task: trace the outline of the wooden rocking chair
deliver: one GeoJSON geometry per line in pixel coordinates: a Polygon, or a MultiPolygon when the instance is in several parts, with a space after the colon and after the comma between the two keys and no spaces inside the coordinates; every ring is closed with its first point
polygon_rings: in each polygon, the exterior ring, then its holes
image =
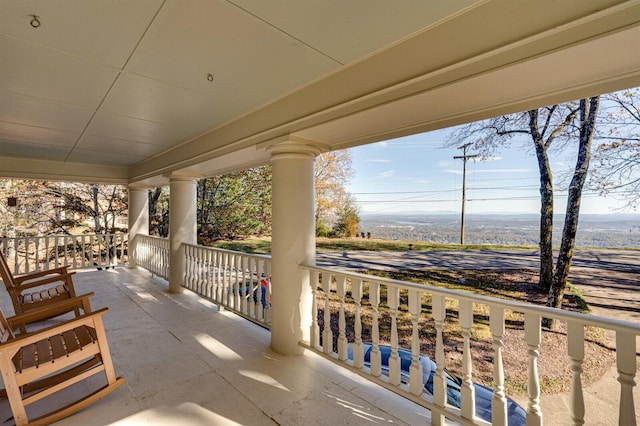
{"type": "MultiPolygon", "coordinates": [[[[72,278],[73,272],[68,272],[66,266],[56,268],[45,271],[13,276],[6,260],[2,252],[0,250],[0,275],[10,295],[16,315],[56,303],[60,301],[72,298],[76,296],[72,278]]],[[[71,309],[75,311],[76,316],[81,315],[77,307],[71,309]]],[[[63,314],[57,312],[56,316],[63,314]]]]}
{"type": "Polygon", "coordinates": [[[5,389],[0,391],[0,398],[8,398],[16,425],[45,425],[59,420],[81,410],[107,395],[125,382],[125,378],[116,378],[103,324],[102,317],[109,309],[105,308],[35,332],[22,335],[14,335],[14,330],[23,327],[25,323],[39,321],[58,314],[60,310],[70,311],[78,307],[78,299],[73,299],[56,304],[6,319],[0,310],[0,370],[5,389]],[[30,419],[26,409],[28,405],[54,394],[97,373],[105,373],[106,384],[99,389],[66,406],[56,409],[35,419],[30,419]]]}

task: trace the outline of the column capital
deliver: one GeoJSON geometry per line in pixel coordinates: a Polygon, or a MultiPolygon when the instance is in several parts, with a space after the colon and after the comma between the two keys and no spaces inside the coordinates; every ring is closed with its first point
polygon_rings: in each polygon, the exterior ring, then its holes
{"type": "Polygon", "coordinates": [[[320,154],[329,150],[328,146],[319,142],[290,135],[278,142],[265,148],[271,154],[271,158],[294,157],[310,157],[314,158],[320,154]]]}
{"type": "Polygon", "coordinates": [[[195,182],[202,177],[185,174],[177,173],[173,172],[173,173],[166,174],[165,177],[168,178],[170,183],[173,182],[195,182]]]}

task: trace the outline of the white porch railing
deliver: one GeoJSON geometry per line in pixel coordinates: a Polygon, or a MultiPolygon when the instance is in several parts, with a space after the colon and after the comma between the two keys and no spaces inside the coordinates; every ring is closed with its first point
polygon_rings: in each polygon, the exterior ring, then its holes
{"type": "Polygon", "coordinates": [[[19,274],[39,271],[66,265],[72,269],[101,268],[125,265],[128,239],[128,233],[107,234],[57,235],[24,237],[0,237],[0,247],[9,265],[13,267],[13,274],[19,274]]]}
{"type": "Polygon", "coordinates": [[[187,244],[183,245],[186,261],[184,287],[215,303],[219,306],[230,310],[266,328],[270,328],[271,320],[271,261],[269,256],[251,255],[238,252],[187,244]]]}
{"type": "Polygon", "coordinates": [[[571,411],[572,425],[584,424],[585,410],[582,385],[582,366],[584,359],[585,327],[592,326],[615,332],[618,379],[620,383],[619,425],[637,425],[632,391],[636,372],[636,339],[640,332],[640,324],[630,323],[451,290],[355,273],[343,272],[328,268],[303,265],[303,269],[308,271],[313,293],[311,340],[302,344],[326,356],[423,405],[432,411],[432,425],[442,425],[445,417],[466,424],[488,424],[474,416],[475,399],[473,390],[472,371],[473,364],[470,344],[474,318],[474,304],[487,306],[489,314],[489,327],[493,349],[493,372],[494,392],[492,402],[492,424],[507,426],[502,353],[505,328],[505,313],[523,313],[528,359],[522,359],[522,367],[528,370],[528,386],[527,425],[541,425],[540,384],[537,368],[541,342],[541,321],[542,317],[553,318],[567,323],[568,354],[567,361],[572,372],[571,411]],[[444,325],[456,320],[462,335],[462,363],[461,410],[446,404],[444,325]],[[432,338],[435,345],[435,360],[437,367],[434,379],[434,398],[424,393],[422,372],[419,361],[420,345],[419,333],[425,321],[433,321],[435,332],[432,338]],[[402,384],[400,365],[398,361],[398,315],[400,306],[409,313],[411,334],[410,347],[412,355],[409,385],[402,384]],[[371,324],[371,368],[365,368],[363,358],[362,320],[366,314],[371,324]],[[392,347],[388,377],[382,376],[379,346],[381,339],[392,347]],[[353,338],[347,339],[346,303],[353,305],[353,338]],[[332,317],[338,319],[338,335],[334,336],[330,327],[320,327],[317,318],[320,309],[324,324],[330,324],[332,317]],[[458,304],[459,317],[454,320],[447,318],[447,303],[458,304]],[[385,333],[381,327],[383,311],[386,319],[385,333]],[[348,357],[349,344],[353,355],[348,357]]]}
{"type": "Polygon", "coordinates": [[[169,262],[170,248],[168,239],[152,236],[137,234],[132,242],[132,249],[134,253],[136,264],[146,269],[153,274],[167,280],[169,279],[169,262]]]}

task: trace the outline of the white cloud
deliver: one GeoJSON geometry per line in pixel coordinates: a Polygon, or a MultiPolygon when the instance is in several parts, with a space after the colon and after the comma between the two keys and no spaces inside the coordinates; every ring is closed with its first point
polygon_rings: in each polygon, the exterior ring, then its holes
{"type": "Polygon", "coordinates": [[[448,169],[444,170],[445,173],[448,173],[462,175],[462,170],[448,169]]]}
{"type": "Polygon", "coordinates": [[[438,161],[437,161],[435,166],[438,168],[448,168],[452,166],[453,165],[453,161],[451,160],[440,160],[438,161]]]}
{"type": "Polygon", "coordinates": [[[395,175],[395,171],[393,170],[389,170],[384,172],[383,172],[378,175],[378,178],[389,178],[394,176],[395,175]]]}
{"type": "Polygon", "coordinates": [[[377,147],[381,148],[385,148],[387,147],[387,143],[386,141],[383,141],[373,144],[377,147]]]}
{"type": "Polygon", "coordinates": [[[370,160],[365,160],[366,162],[377,163],[389,163],[392,161],[388,159],[368,159],[370,160]]]}

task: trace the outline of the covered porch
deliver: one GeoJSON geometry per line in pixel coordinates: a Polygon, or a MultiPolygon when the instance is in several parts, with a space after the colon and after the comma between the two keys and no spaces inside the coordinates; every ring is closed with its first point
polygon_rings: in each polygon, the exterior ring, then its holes
{"type": "MultiPolygon", "coordinates": [[[[344,300],[345,282],[359,282],[356,276],[315,268],[313,158],[325,151],[347,148],[608,92],[640,86],[640,4],[636,1],[595,0],[588,2],[512,2],[495,1],[423,2],[373,2],[365,7],[359,2],[300,2],[210,1],[70,2],[58,8],[41,1],[6,1],[0,2],[0,52],[7,61],[0,71],[0,175],[9,178],[109,183],[129,186],[129,267],[138,265],[166,278],[168,283],[153,282],[144,270],[119,269],[78,274],[79,288],[97,292],[93,305],[111,307],[107,325],[117,371],[130,381],[125,389],[62,423],[77,424],[124,421],[158,423],[217,422],[256,423],[429,423],[427,410],[353,375],[345,362],[345,339],[317,326],[316,291],[331,292],[344,300]],[[273,307],[255,321],[271,323],[271,331],[212,306],[183,288],[197,289],[212,270],[196,245],[196,181],[200,178],[267,164],[273,165],[273,242],[268,276],[273,276],[273,307]],[[170,237],[144,253],[139,242],[149,242],[148,188],[170,186],[170,237]],[[337,338],[337,353],[327,344],[318,350],[340,361],[340,367],[305,349],[337,338]]],[[[442,293],[375,279],[366,287],[377,311],[381,287],[393,313],[399,308],[401,291],[411,294],[410,309],[417,327],[423,292],[438,296],[433,316],[441,343],[446,298],[457,299],[465,309],[460,319],[466,345],[470,343],[476,301],[497,306],[491,329],[497,355],[501,346],[505,304],[455,293],[442,293]]],[[[636,422],[634,405],[636,324],[620,324],[619,400],[620,424],[636,422]]],[[[537,366],[542,312],[526,308],[528,356],[521,366],[529,372],[528,425],[542,424],[537,366]]],[[[573,317],[576,343],[569,354],[576,392],[558,416],[544,416],[545,425],[557,420],[581,424],[584,412],[596,406],[584,401],[581,383],[583,328],[590,320],[573,317]]],[[[486,424],[473,418],[471,350],[464,349],[465,393],[463,407],[452,414],[464,424],[486,424]]],[[[506,424],[500,362],[496,360],[496,424],[506,424]]],[[[220,304],[238,310],[235,287],[215,282],[220,304]]],[[[434,410],[446,411],[443,370],[439,370],[434,410]]],[[[405,397],[420,396],[417,369],[410,389],[402,389],[405,397]]],[[[439,342],[436,363],[443,369],[444,349],[439,342]]],[[[224,261],[215,268],[238,269],[238,264],[224,261]]],[[[444,423],[441,415],[433,415],[432,424],[444,423]]],[[[399,383],[397,364],[391,380],[399,383]]],[[[418,357],[416,338],[411,348],[418,357]]]]}

